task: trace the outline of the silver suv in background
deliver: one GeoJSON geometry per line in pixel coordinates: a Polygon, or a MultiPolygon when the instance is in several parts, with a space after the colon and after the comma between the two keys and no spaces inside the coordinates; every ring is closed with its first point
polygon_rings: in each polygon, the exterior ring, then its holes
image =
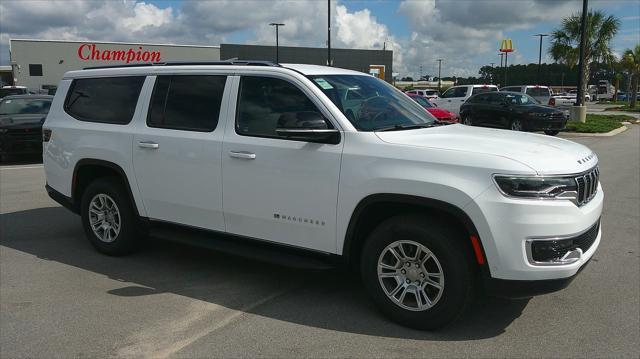
{"type": "Polygon", "coordinates": [[[501,88],[500,91],[520,92],[528,95],[532,97],[538,101],[542,104],[548,104],[552,94],[552,92],[550,88],[546,86],[532,85],[523,85],[521,86],[510,86],[501,88]]]}

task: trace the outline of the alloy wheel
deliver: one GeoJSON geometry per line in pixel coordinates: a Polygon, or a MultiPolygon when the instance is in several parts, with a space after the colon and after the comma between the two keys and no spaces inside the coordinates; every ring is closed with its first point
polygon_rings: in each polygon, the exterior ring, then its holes
{"type": "Polygon", "coordinates": [[[377,271],[379,282],[384,292],[391,301],[402,308],[413,311],[425,311],[437,304],[441,297],[444,289],[444,275],[441,264],[435,255],[427,247],[420,243],[408,240],[394,241],[384,249],[378,259],[377,271]]]}
{"type": "Polygon", "coordinates": [[[113,242],[118,236],[120,232],[122,219],[117,205],[111,197],[103,193],[99,193],[94,196],[90,202],[89,207],[89,223],[93,232],[100,241],[107,243],[113,242]]]}

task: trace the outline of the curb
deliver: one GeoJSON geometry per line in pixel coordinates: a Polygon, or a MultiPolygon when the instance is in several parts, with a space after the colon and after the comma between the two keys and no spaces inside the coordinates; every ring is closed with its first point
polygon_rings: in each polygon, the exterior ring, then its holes
{"type": "Polygon", "coordinates": [[[609,137],[614,136],[627,130],[628,128],[629,127],[623,125],[622,127],[618,128],[615,129],[606,133],[590,133],[568,132],[560,132],[560,135],[564,137],[609,137]]]}

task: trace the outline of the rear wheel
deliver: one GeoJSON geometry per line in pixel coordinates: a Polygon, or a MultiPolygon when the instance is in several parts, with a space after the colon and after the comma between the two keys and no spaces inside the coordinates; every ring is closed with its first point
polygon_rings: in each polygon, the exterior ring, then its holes
{"type": "Polygon", "coordinates": [[[560,132],[556,130],[545,130],[544,133],[548,135],[553,136],[557,135],[560,132]]]}
{"type": "Polygon", "coordinates": [[[83,194],[81,204],[81,211],[83,226],[86,236],[97,250],[105,254],[115,256],[128,254],[136,249],[142,237],[138,232],[136,226],[136,218],[133,207],[124,186],[115,178],[100,178],[89,184],[83,194]]]}
{"type": "Polygon", "coordinates": [[[471,299],[473,283],[472,266],[467,250],[462,244],[462,239],[460,234],[437,222],[429,220],[422,215],[406,215],[392,218],[379,225],[368,238],[362,253],[361,270],[364,284],[375,303],[386,316],[403,325],[419,329],[437,329],[455,320],[462,312],[471,299]]]}

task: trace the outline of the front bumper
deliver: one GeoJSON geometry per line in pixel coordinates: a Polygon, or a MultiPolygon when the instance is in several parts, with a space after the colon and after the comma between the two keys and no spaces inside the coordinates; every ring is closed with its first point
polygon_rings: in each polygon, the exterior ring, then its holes
{"type": "Polygon", "coordinates": [[[523,298],[529,298],[534,296],[546,294],[558,291],[568,287],[581,271],[586,267],[589,262],[581,266],[577,273],[567,278],[540,280],[510,280],[498,279],[488,276],[484,276],[483,280],[484,288],[487,294],[500,297],[516,299],[523,298]]]}
{"type": "Polygon", "coordinates": [[[539,281],[565,279],[572,277],[589,261],[599,246],[602,235],[601,225],[598,229],[587,250],[583,251],[573,260],[562,263],[545,264],[532,262],[527,249],[533,239],[548,239],[577,237],[589,230],[599,221],[602,211],[604,195],[600,183],[598,189],[592,200],[580,207],[567,200],[514,199],[503,196],[494,185],[490,187],[465,208],[477,227],[486,257],[491,278],[499,280],[532,281],[539,281]]]}
{"type": "Polygon", "coordinates": [[[547,130],[558,131],[564,130],[566,126],[567,120],[563,119],[564,120],[543,121],[533,120],[529,120],[527,125],[527,129],[533,131],[543,131],[547,130]]]}

